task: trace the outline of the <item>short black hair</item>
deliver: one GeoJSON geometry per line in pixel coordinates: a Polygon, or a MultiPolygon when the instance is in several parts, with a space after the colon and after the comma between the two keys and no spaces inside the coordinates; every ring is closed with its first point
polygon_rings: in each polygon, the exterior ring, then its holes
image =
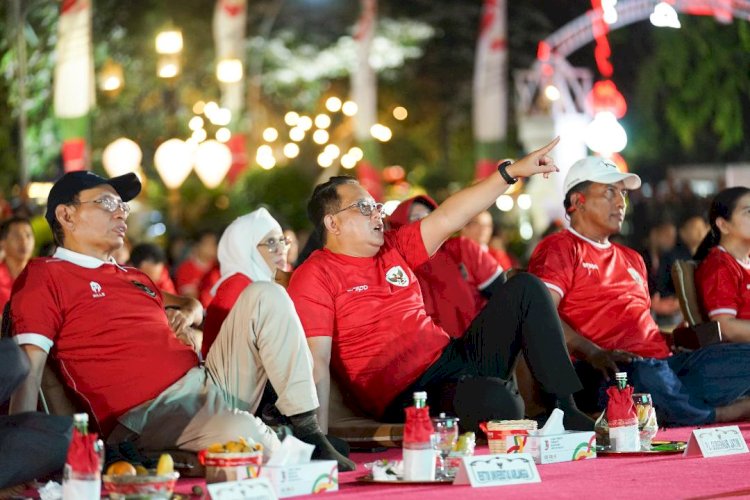
{"type": "Polygon", "coordinates": [[[158,245],[151,243],[140,243],[133,248],[131,252],[130,259],[131,262],[134,267],[140,267],[141,264],[148,261],[156,263],[166,263],[166,257],[164,251],[158,245]]]}
{"type": "Polygon", "coordinates": [[[325,244],[326,238],[324,219],[325,216],[336,211],[340,208],[341,201],[338,196],[337,187],[344,184],[357,184],[358,182],[354,177],[344,175],[331,177],[329,180],[316,186],[310,199],[307,206],[307,211],[308,217],[314,227],[314,231],[319,241],[325,244]]]}
{"type": "Polygon", "coordinates": [[[575,193],[582,193],[586,191],[594,183],[591,181],[583,181],[576,185],[567,192],[565,196],[564,203],[564,208],[566,213],[570,213],[572,205],[571,195],[575,193]]]}
{"type": "MultiPolygon", "coordinates": [[[[62,226],[57,219],[54,213],[52,218],[48,218],[48,223],[52,232],[54,243],[59,247],[64,247],[64,231],[62,226]]],[[[76,194],[71,202],[66,205],[74,205],[78,204],[80,198],[78,194],[76,194]]]]}
{"type": "Polygon", "coordinates": [[[27,217],[19,216],[14,216],[4,221],[0,225],[0,242],[6,239],[10,231],[11,226],[15,224],[25,224],[31,227],[31,222],[27,217]]]}

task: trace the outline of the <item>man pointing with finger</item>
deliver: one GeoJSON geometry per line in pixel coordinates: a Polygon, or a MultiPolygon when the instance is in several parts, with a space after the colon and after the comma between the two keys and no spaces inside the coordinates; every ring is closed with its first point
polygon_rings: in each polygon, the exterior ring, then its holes
{"type": "Polygon", "coordinates": [[[335,177],[315,188],[307,211],[325,248],[314,252],[294,273],[288,289],[303,325],[314,360],[314,377],[320,400],[321,424],[325,421],[331,369],[346,392],[370,415],[390,420],[403,418],[403,407],[410,402],[414,391],[427,391],[433,408],[456,412],[466,427],[475,427],[478,422],[494,418],[522,418],[523,410],[512,376],[518,354],[522,351],[535,377],[546,394],[548,410],[558,406],[566,412],[566,427],[591,429],[594,423],[576,409],[571,396],[580,386],[565,348],[561,326],[551,300],[540,280],[524,273],[508,281],[492,298],[459,339],[453,339],[427,315],[418,281],[412,270],[424,263],[450,235],[461,229],[471,218],[491,205],[519,177],[552,173],[558,170],[547,154],[555,146],[557,140],[514,163],[502,162],[497,172],[483,181],[454,194],[425,218],[384,234],[382,208],[362,186],[350,177],[335,177]]]}

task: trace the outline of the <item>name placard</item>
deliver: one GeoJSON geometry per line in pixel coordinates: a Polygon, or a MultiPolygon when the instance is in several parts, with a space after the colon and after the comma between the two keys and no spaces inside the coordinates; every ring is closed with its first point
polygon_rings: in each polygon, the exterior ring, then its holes
{"type": "Polygon", "coordinates": [[[683,456],[702,456],[707,458],[737,454],[748,453],[748,447],[738,426],[735,425],[693,430],[683,456]]]}
{"type": "Polygon", "coordinates": [[[501,454],[463,457],[462,461],[453,484],[458,485],[469,484],[473,487],[499,486],[541,482],[533,457],[527,453],[501,454]]]}
{"type": "Polygon", "coordinates": [[[268,479],[264,478],[258,478],[254,479],[247,479],[239,481],[233,481],[207,484],[207,489],[210,495],[213,500],[277,500],[277,497],[268,479]]]}

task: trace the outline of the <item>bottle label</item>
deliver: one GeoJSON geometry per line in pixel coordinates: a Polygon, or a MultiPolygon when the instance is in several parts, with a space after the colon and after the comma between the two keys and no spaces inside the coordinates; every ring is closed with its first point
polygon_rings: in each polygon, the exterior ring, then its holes
{"type": "Polygon", "coordinates": [[[97,480],[67,479],[63,481],[62,488],[62,500],[98,500],[101,496],[101,481],[97,480]]]}

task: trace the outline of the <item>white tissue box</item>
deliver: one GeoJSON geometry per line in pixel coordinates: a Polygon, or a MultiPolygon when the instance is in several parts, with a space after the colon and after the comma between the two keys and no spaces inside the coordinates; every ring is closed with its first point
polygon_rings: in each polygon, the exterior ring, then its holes
{"type": "Polygon", "coordinates": [[[260,476],[267,478],[272,485],[278,498],[282,498],[334,491],[338,491],[338,471],[337,462],[333,460],[314,460],[309,463],[298,465],[274,466],[263,465],[260,476]]]}
{"type": "Polygon", "coordinates": [[[532,455],[536,464],[544,464],[596,458],[596,444],[595,431],[566,431],[559,434],[536,436],[506,436],[508,453],[528,453],[532,455]]]}

